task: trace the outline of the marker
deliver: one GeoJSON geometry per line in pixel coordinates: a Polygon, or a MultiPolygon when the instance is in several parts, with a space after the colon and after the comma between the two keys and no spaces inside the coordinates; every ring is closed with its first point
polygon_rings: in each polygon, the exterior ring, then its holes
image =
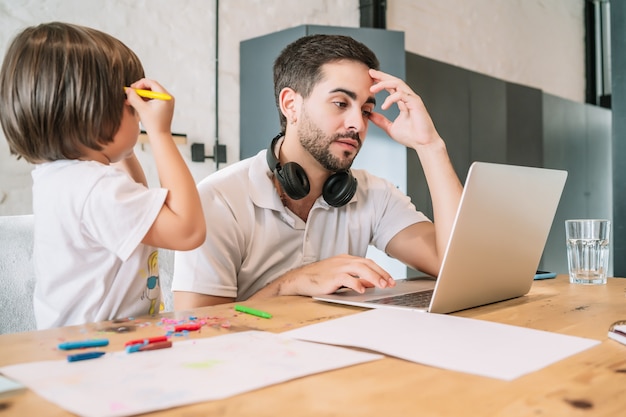
{"type": "Polygon", "coordinates": [[[155,337],[142,339],[132,340],[125,343],[125,346],[128,346],[140,344],[147,344],[168,341],[167,336],[159,336],[155,337]]]}
{"type": "Polygon", "coordinates": [[[104,353],[106,352],[97,351],[93,351],[95,352],[89,352],[71,355],[68,355],[67,358],[68,362],[72,362],[85,360],[98,358],[106,354],[104,353]]]}
{"type": "Polygon", "coordinates": [[[77,349],[95,347],[101,347],[106,346],[110,343],[108,339],[92,339],[90,340],[79,341],[69,342],[65,342],[58,345],[58,349],[65,350],[77,349]]]}
{"type": "Polygon", "coordinates": [[[272,318],[272,315],[269,313],[251,308],[245,306],[239,305],[235,305],[235,310],[241,312],[267,319],[272,318]]]}
{"type": "MultiPolygon", "coordinates": [[[[137,94],[138,95],[145,98],[164,100],[171,100],[172,98],[169,94],[157,92],[149,90],[139,89],[134,89],[137,94]]],[[[124,87],[127,88],[132,88],[130,87],[124,87]]]]}
{"type": "Polygon", "coordinates": [[[171,341],[164,341],[160,342],[145,344],[140,344],[128,346],[126,348],[126,352],[129,353],[139,352],[169,348],[173,345],[171,341]]]}
{"type": "Polygon", "coordinates": [[[194,323],[190,323],[192,324],[187,324],[179,325],[175,326],[174,330],[175,332],[179,332],[187,330],[188,331],[196,331],[200,329],[202,325],[194,323]]]}

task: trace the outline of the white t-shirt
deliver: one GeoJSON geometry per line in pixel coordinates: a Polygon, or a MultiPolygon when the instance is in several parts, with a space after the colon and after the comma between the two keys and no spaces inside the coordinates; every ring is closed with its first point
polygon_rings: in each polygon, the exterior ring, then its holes
{"type": "Polygon", "coordinates": [[[33,170],[34,254],[36,282],[34,298],[35,317],[39,329],[155,313],[159,312],[161,296],[158,267],[158,250],[141,243],[162,207],[167,194],[167,189],[149,189],[131,179],[128,174],[114,167],[92,161],[60,160],[39,165],[33,170]]]}
{"type": "Polygon", "coordinates": [[[328,205],[321,197],[314,203],[306,223],[284,207],[272,182],[272,174],[267,164],[265,151],[230,166],[205,178],[198,186],[207,225],[207,237],[205,243],[192,251],[176,252],[172,290],[228,297],[245,300],[275,279],[292,269],[341,254],[364,256],[370,244],[384,251],[388,243],[398,232],[415,223],[428,220],[422,213],[417,211],[411,201],[391,183],[361,170],[351,170],[358,183],[356,194],[347,205],[337,208],[328,205]]]}

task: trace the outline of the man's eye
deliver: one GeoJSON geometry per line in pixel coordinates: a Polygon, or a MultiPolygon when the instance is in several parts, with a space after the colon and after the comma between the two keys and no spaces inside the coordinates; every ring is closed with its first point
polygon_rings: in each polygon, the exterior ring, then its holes
{"type": "Polygon", "coordinates": [[[347,103],[338,101],[332,103],[336,105],[336,106],[340,108],[344,108],[347,107],[347,103]]]}
{"type": "Polygon", "coordinates": [[[368,106],[364,108],[362,108],[362,113],[365,117],[369,117],[373,112],[374,111],[374,107],[372,106],[368,106]]]}

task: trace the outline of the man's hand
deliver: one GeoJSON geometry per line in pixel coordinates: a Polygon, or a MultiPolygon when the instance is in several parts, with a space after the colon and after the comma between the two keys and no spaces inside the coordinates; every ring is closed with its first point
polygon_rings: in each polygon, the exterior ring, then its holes
{"type": "Polygon", "coordinates": [[[415,149],[421,145],[428,145],[442,141],[420,97],[402,80],[380,71],[370,69],[369,73],[375,83],[369,90],[375,94],[385,89],[389,94],[380,107],[384,110],[388,109],[392,104],[396,103],[400,111],[396,119],[392,122],[380,113],[373,112],[370,116],[370,120],[384,131],[393,139],[407,147],[415,149]]]}
{"type": "Polygon", "coordinates": [[[376,287],[383,288],[395,286],[395,282],[389,274],[372,260],[344,254],[336,256],[295,269],[280,277],[250,298],[263,298],[281,295],[304,295],[309,296],[332,293],[343,287],[350,288],[360,293],[364,292],[366,288],[376,287]]]}

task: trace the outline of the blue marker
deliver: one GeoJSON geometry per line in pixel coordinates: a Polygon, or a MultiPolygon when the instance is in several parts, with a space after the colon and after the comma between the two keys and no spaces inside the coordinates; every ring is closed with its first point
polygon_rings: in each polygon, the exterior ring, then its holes
{"type": "Polygon", "coordinates": [[[66,350],[95,347],[101,347],[106,346],[110,343],[108,339],[92,339],[90,340],[78,341],[72,342],[68,342],[62,343],[58,345],[58,349],[66,350]]]}
{"type": "Polygon", "coordinates": [[[126,352],[128,353],[132,353],[140,351],[142,347],[146,346],[149,344],[146,342],[142,342],[144,343],[135,344],[127,346],[126,347],[126,352]]]}
{"type": "Polygon", "coordinates": [[[93,352],[79,353],[81,354],[68,355],[67,358],[68,362],[72,362],[85,360],[98,358],[104,355],[105,353],[106,352],[98,351],[91,351],[93,352]]]}

